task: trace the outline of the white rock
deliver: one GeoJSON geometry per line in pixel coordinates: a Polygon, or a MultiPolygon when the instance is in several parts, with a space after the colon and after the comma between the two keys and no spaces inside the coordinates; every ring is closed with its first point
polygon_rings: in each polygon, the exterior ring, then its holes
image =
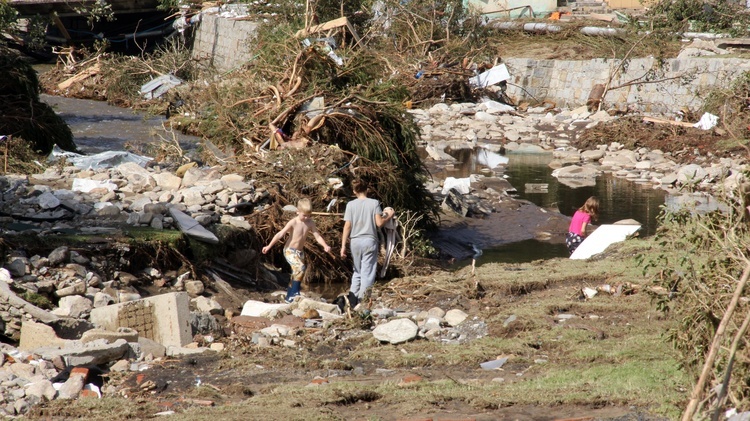
{"type": "Polygon", "coordinates": [[[52,313],[59,316],[79,318],[89,314],[93,307],[92,301],[85,297],[76,295],[61,297],[58,308],[53,310],[52,313]]]}
{"type": "Polygon", "coordinates": [[[26,385],[25,390],[26,396],[34,396],[38,397],[41,401],[50,401],[54,399],[57,395],[57,391],[49,380],[42,380],[40,381],[34,382],[26,385]]]}
{"type": "Polygon", "coordinates": [[[445,322],[454,327],[458,325],[464,321],[468,316],[466,313],[459,309],[452,309],[447,312],[444,318],[445,322]]]}
{"type": "Polygon", "coordinates": [[[377,326],[373,331],[373,336],[378,340],[395,344],[406,342],[416,337],[419,329],[417,325],[411,320],[402,318],[390,321],[386,323],[377,326]]]}
{"type": "Polygon", "coordinates": [[[190,300],[193,302],[193,303],[198,311],[213,314],[223,314],[224,310],[220,304],[211,298],[202,296],[199,296],[190,300]]]}
{"type": "Polygon", "coordinates": [[[274,309],[281,310],[279,309],[289,308],[289,305],[280,303],[275,304],[262,302],[254,300],[249,300],[244,303],[241,315],[246,316],[260,317],[263,313],[269,310],[274,309]]]}

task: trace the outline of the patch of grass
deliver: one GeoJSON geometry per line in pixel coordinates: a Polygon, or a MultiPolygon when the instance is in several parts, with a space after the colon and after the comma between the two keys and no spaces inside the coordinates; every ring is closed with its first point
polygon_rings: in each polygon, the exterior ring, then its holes
{"type": "MultiPolygon", "coordinates": [[[[518,404],[537,404],[555,401],[561,404],[589,404],[596,401],[605,402],[609,404],[623,404],[641,406],[660,405],[659,412],[672,418],[677,417],[681,411],[678,405],[685,399],[685,391],[690,383],[673,358],[663,354],[661,358],[654,358],[647,361],[629,360],[617,364],[607,365],[598,364],[578,365],[540,366],[534,371],[542,371],[528,380],[510,384],[503,388],[504,396],[518,404]],[[658,401],[653,398],[659,396],[658,401]]],[[[658,354],[658,351],[651,350],[651,354],[658,354]]]]}
{"type": "Polygon", "coordinates": [[[44,296],[30,291],[25,291],[21,296],[24,300],[38,307],[43,309],[50,310],[54,309],[54,305],[48,298],[44,296]]]}

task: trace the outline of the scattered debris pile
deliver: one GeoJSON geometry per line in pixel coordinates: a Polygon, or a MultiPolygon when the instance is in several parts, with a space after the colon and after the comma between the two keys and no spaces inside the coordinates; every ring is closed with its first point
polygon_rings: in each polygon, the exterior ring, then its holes
{"type": "Polygon", "coordinates": [[[369,316],[354,313],[347,307],[344,314],[336,304],[300,296],[292,304],[246,300],[239,315],[234,308],[220,305],[221,294],[209,291],[202,281],[195,279],[189,271],[172,279],[177,272],[163,274],[153,266],[135,275],[121,271],[110,275],[97,255],[61,246],[45,256],[11,257],[0,271],[0,310],[6,341],[18,345],[3,344],[0,353],[0,376],[3,380],[0,410],[6,416],[25,415],[35,405],[53,400],[165,391],[169,385],[141,379],[153,368],[164,363],[166,358],[222,351],[233,346],[264,348],[278,346],[294,350],[311,344],[328,342],[332,337],[372,337],[384,343],[398,344],[421,338],[447,344],[473,341],[487,335],[487,324],[458,308],[447,310],[437,307],[424,310],[415,305],[411,310],[386,308],[383,301],[390,292],[373,298],[377,304],[369,316]],[[139,292],[144,288],[144,280],[158,286],[160,294],[143,298],[139,292]],[[361,327],[351,329],[362,316],[361,327]]]}

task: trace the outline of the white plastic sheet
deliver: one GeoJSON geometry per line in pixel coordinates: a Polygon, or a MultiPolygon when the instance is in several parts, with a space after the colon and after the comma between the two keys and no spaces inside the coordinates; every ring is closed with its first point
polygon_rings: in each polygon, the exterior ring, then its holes
{"type": "Polygon", "coordinates": [[[500,64],[476,76],[469,79],[469,83],[474,86],[485,87],[499,83],[506,80],[510,79],[510,75],[505,64],[500,64]]]}
{"type": "Polygon", "coordinates": [[[709,130],[715,127],[718,123],[718,116],[705,112],[699,121],[692,126],[704,130],[709,130]]]}
{"type": "Polygon", "coordinates": [[[89,169],[100,169],[111,168],[124,163],[133,162],[143,167],[154,158],[138,155],[124,151],[108,151],[93,155],[83,155],[71,152],[64,151],[55,145],[49,159],[49,160],[54,161],[60,158],[65,158],[67,162],[78,168],[86,170],[89,169]]]}
{"type": "Polygon", "coordinates": [[[603,252],[609,245],[623,241],[640,229],[642,225],[625,225],[605,224],[600,226],[582,242],[570,257],[570,259],[586,259],[596,254],[603,252]]]}
{"type": "Polygon", "coordinates": [[[470,178],[462,178],[458,179],[453,177],[447,177],[444,182],[442,192],[442,194],[447,194],[451,188],[455,188],[459,193],[464,194],[468,194],[470,191],[470,178]]]}

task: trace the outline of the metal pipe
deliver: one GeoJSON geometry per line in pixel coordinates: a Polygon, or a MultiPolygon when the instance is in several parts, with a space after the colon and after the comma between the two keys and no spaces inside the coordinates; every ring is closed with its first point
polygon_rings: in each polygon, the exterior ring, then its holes
{"type": "MultiPolygon", "coordinates": [[[[493,20],[486,24],[492,28],[502,30],[517,30],[522,29],[527,32],[540,33],[560,32],[563,28],[559,25],[538,22],[522,24],[515,21],[504,21],[493,20]]],[[[600,27],[592,27],[588,26],[580,29],[581,34],[596,36],[613,36],[622,35],[626,32],[623,28],[600,27]]],[[[729,34],[704,33],[694,32],[685,32],[679,35],[685,38],[713,39],[730,38],[729,34]]],[[[646,34],[649,32],[638,32],[642,34],[646,34]]]]}
{"type": "Polygon", "coordinates": [[[562,26],[544,23],[528,23],[523,25],[523,29],[528,32],[544,33],[547,32],[559,32],[562,30],[562,26]]]}
{"type": "Polygon", "coordinates": [[[618,28],[596,27],[584,27],[580,29],[581,34],[596,36],[615,36],[624,34],[625,30],[618,28]]]}
{"type": "Polygon", "coordinates": [[[523,24],[519,22],[511,21],[492,21],[487,24],[493,28],[503,30],[514,30],[523,29],[523,24]]]}
{"type": "Polygon", "coordinates": [[[727,34],[705,33],[691,32],[686,32],[681,34],[682,37],[687,38],[711,39],[727,38],[731,35],[727,34]]]}

